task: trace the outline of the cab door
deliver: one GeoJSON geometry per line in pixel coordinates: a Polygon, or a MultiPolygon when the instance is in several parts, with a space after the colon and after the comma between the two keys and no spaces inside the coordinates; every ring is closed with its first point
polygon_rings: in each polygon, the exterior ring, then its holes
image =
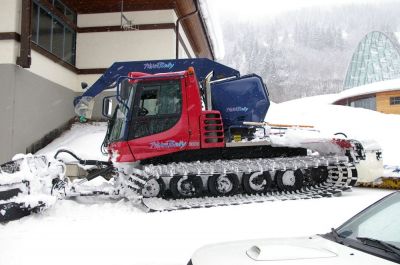
{"type": "Polygon", "coordinates": [[[138,84],[137,93],[133,106],[128,138],[128,143],[135,160],[140,160],[159,156],[175,152],[181,151],[186,149],[188,145],[189,135],[186,106],[185,98],[182,93],[185,93],[185,84],[182,77],[170,80],[142,81],[138,84]]]}

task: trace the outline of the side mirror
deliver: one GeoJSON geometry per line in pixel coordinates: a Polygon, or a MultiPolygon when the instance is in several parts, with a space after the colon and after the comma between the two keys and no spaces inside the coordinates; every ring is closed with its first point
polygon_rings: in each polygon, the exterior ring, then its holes
{"type": "Polygon", "coordinates": [[[89,85],[85,82],[81,82],[81,87],[82,89],[86,89],[88,86],[89,85]]]}
{"type": "Polygon", "coordinates": [[[129,97],[130,89],[131,87],[129,82],[127,78],[126,80],[123,80],[120,84],[120,96],[121,100],[127,100],[129,97]]]}
{"type": "Polygon", "coordinates": [[[107,118],[111,118],[112,116],[112,101],[111,97],[105,97],[103,98],[102,115],[107,118]]]}

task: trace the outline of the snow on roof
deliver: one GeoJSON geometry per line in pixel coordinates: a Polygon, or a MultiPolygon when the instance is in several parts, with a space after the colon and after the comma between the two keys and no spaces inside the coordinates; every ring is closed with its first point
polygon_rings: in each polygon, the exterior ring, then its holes
{"type": "Polygon", "coordinates": [[[385,91],[391,91],[400,90],[400,79],[392,79],[394,80],[389,80],[377,82],[369,84],[348,89],[342,91],[336,94],[327,94],[307,97],[303,98],[295,99],[288,101],[282,103],[289,105],[304,104],[321,105],[332,104],[340,100],[357,96],[372,94],[385,91]]]}
{"type": "Polygon", "coordinates": [[[372,94],[385,91],[389,91],[400,90],[400,79],[392,79],[394,80],[389,80],[377,82],[365,85],[347,89],[337,94],[337,96],[332,103],[344,99],[352,97],[365,95],[372,94]]]}
{"type": "Polygon", "coordinates": [[[319,95],[307,97],[300,98],[282,102],[283,103],[287,105],[295,105],[300,104],[304,105],[309,104],[316,106],[314,105],[324,105],[331,104],[337,100],[338,94],[322,94],[324,95],[319,95]]]}

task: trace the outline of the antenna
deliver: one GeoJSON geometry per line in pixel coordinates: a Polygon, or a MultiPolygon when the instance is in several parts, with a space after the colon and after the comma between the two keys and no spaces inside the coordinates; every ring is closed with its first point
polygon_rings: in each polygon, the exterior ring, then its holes
{"type": "Polygon", "coordinates": [[[125,15],[123,11],[124,11],[124,0],[122,0],[121,3],[121,28],[124,30],[139,30],[139,26],[134,24],[133,21],[133,20],[128,19],[125,15]]]}

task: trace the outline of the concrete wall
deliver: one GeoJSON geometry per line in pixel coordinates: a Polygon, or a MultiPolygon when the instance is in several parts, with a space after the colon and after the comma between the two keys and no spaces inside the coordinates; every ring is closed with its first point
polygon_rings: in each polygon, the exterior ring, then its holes
{"type": "Polygon", "coordinates": [[[15,65],[11,64],[0,64],[0,120],[1,124],[0,135],[0,144],[1,148],[0,157],[0,163],[10,160],[15,153],[25,153],[27,147],[39,140],[46,134],[55,129],[63,125],[74,116],[72,101],[76,93],[57,84],[41,77],[15,65]]]}

